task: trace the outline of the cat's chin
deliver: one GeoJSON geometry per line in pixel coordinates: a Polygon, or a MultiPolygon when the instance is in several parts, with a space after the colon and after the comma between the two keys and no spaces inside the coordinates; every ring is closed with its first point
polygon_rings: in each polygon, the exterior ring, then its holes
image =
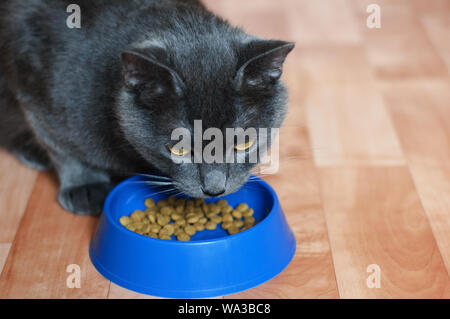
{"type": "Polygon", "coordinates": [[[206,199],[217,198],[225,196],[233,193],[240,189],[240,187],[234,190],[227,190],[222,194],[216,196],[212,196],[204,193],[200,187],[198,191],[194,190],[189,190],[178,188],[177,189],[182,195],[187,196],[191,198],[199,198],[206,199]]]}
{"type": "Polygon", "coordinates": [[[204,199],[213,198],[215,197],[209,196],[205,194],[200,190],[201,191],[192,191],[179,189],[182,195],[192,198],[200,198],[204,199]]]}
{"type": "Polygon", "coordinates": [[[245,183],[246,182],[243,183],[235,186],[229,189],[228,189],[222,194],[215,196],[213,196],[206,194],[199,187],[199,191],[187,190],[176,188],[185,196],[187,196],[191,198],[195,198],[210,199],[219,198],[228,195],[232,194],[240,190],[245,183]]]}
{"type": "Polygon", "coordinates": [[[235,177],[233,178],[229,178],[226,184],[225,188],[225,192],[220,194],[216,196],[212,196],[204,192],[201,185],[196,183],[184,183],[174,178],[172,178],[173,187],[180,193],[185,196],[192,198],[201,198],[206,199],[217,198],[232,194],[238,191],[245,185],[249,178],[251,174],[247,174],[244,178],[239,178],[235,177]]]}

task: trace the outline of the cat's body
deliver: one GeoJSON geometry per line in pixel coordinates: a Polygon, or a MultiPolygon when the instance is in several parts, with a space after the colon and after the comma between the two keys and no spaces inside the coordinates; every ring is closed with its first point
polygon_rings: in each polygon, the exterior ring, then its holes
{"type": "Polygon", "coordinates": [[[60,181],[59,202],[68,210],[82,214],[99,212],[106,194],[112,186],[111,174],[147,173],[154,168],[173,179],[175,187],[192,196],[234,192],[245,181],[252,164],[188,164],[176,165],[171,162],[167,150],[171,132],[176,126],[191,127],[194,119],[203,119],[203,126],[221,128],[233,126],[280,127],[285,111],[285,89],[278,80],[282,62],[292,48],[292,44],[279,41],[265,41],[249,36],[210,13],[197,0],[133,0],[77,1],[81,8],[82,29],[70,29],[66,26],[67,6],[73,1],[6,0],[0,6],[1,39],[0,90],[0,144],[32,166],[42,169],[55,168],[60,181]],[[212,181],[224,175],[223,191],[205,182],[206,176],[212,181]]]}

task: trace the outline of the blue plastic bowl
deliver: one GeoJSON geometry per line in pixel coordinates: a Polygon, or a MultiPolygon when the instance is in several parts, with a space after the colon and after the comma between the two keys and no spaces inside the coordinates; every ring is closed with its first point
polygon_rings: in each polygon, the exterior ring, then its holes
{"type": "Polygon", "coordinates": [[[267,183],[259,179],[247,183],[236,193],[222,197],[234,206],[244,201],[255,210],[254,214],[257,224],[250,229],[231,236],[218,225],[217,229],[198,232],[192,237],[190,242],[172,241],[151,238],[129,231],[119,223],[120,216],[129,215],[136,209],[145,209],[144,200],[150,197],[157,201],[166,196],[156,193],[160,191],[138,181],[146,181],[141,177],[133,177],[118,185],[108,196],[101,219],[90,246],[90,255],[92,263],[104,277],[121,286],[134,291],[155,296],[174,298],[203,298],[220,296],[234,293],[254,287],[276,276],[289,264],[295,252],[296,242],[294,235],[287,223],[275,192],[267,183]]]}

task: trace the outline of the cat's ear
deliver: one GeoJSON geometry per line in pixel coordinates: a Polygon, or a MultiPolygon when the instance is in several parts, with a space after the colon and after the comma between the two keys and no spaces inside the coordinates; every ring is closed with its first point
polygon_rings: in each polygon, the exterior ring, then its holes
{"type": "Polygon", "coordinates": [[[130,89],[137,89],[141,87],[149,88],[150,87],[159,92],[169,90],[177,95],[181,95],[184,87],[183,82],[179,76],[173,69],[166,65],[164,61],[166,60],[164,48],[147,48],[145,49],[134,49],[121,53],[123,79],[126,87],[130,89]]]}
{"type": "Polygon", "coordinates": [[[243,51],[242,49],[240,67],[235,78],[235,84],[240,89],[247,87],[264,87],[276,83],[281,77],[283,68],[283,64],[287,56],[292,50],[294,49],[295,43],[273,40],[255,40],[245,44],[243,51]]]}

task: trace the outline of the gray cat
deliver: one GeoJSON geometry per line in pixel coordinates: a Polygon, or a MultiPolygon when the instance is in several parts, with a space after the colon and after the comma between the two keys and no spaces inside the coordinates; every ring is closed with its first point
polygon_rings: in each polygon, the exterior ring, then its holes
{"type": "Polygon", "coordinates": [[[66,8],[73,1],[5,0],[0,5],[0,115],[0,145],[14,154],[23,162],[37,169],[55,171],[60,181],[58,200],[65,209],[77,214],[97,214],[101,212],[105,197],[115,183],[113,177],[139,173],[164,175],[176,189],[189,196],[202,198],[227,194],[237,191],[247,180],[254,163],[173,163],[171,132],[178,127],[192,128],[194,120],[202,119],[203,129],[214,127],[222,129],[238,127],[279,128],[286,112],[286,90],[280,79],[283,61],[295,45],[287,42],[261,39],[247,34],[211,13],[198,0],[118,0],[76,1],[81,9],[82,26],[79,30],[66,27],[66,8]]]}

